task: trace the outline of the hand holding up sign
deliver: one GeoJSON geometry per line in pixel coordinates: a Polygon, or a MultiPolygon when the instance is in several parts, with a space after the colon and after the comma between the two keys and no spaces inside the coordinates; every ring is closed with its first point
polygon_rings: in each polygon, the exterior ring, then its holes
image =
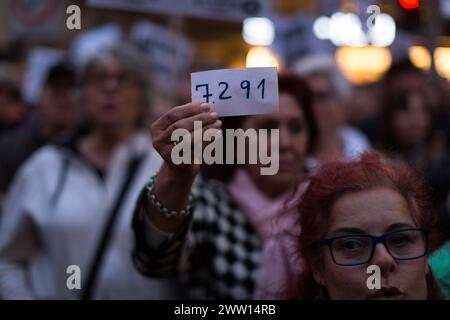
{"type": "MultiPolygon", "coordinates": [[[[218,114],[206,103],[196,101],[184,105],[175,107],[171,109],[153,123],[150,129],[155,150],[161,155],[167,165],[172,168],[176,176],[183,178],[190,178],[195,177],[199,170],[199,166],[195,164],[175,166],[172,160],[172,148],[176,145],[171,138],[175,130],[180,129],[184,129],[194,137],[195,122],[200,121],[203,125],[205,130],[212,128],[217,129],[221,129],[221,122],[218,118],[218,114]]],[[[195,142],[192,137],[192,142],[195,142]]]]}
{"type": "Polygon", "coordinates": [[[206,102],[221,116],[228,116],[247,115],[269,113],[278,111],[278,85],[276,67],[265,67],[263,68],[233,69],[214,70],[194,73],[191,74],[191,89],[193,101],[202,100],[206,102]]]}

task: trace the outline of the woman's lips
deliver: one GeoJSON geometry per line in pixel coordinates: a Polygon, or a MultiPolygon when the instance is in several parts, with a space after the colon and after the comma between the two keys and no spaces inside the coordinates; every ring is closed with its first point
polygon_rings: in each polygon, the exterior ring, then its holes
{"type": "Polygon", "coordinates": [[[382,300],[391,300],[389,299],[395,300],[402,299],[403,295],[404,295],[402,291],[396,287],[385,287],[375,291],[374,293],[369,296],[369,299],[382,300]]]}

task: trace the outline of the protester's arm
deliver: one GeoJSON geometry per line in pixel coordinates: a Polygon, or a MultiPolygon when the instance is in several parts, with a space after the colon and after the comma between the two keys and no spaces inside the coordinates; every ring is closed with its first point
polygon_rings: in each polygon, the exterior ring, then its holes
{"type": "Polygon", "coordinates": [[[147,196],[145,189],[141,195],[133,217],[133,227],[135,238],[135,246],[133,252],[133,261],[137,269],[143,274],[150,277],[173,277],[179,273],[183,254],[190,255],[186,250],[187,235],[190,230],[191,220],[192,215],[184,220],[176,232],[172,233],[167,233],[163,232],[154,226],[149,219],[142,198],[147,196]]]}
{"type": "MultiPolygon", "coordinates": [[[[170,210],[177,211],[185,209],[189,204],[189,197],[195,176],[182,176],[165,163],[163,163],[159,172],[155,180],[155,194],[158,201],[166,208],[170,210]]],[[[150,222],[155,227],[161,231],[167,233],[172,233],[176,232],[188,217],[173,217],[169,218],[157,211],[155,207],[152,204],[148,196],[143,197],[144,205],[143,207],[150,222]]]]}
{"type": "MultiPolygon", "coordinates": [[[[153,145],[164,160],[164,162],[155,180],[154,192],[161,205],[171,211],[179,211],[185,209],[189,203],[189,197],[194,179],[199,171],[199,164],[187,164],[175,165],[172,160],[172,150],[174,146],[170,138],[175,129],[184,129],[188,131],[191,136],[190,142],[194,144],[194,121],[201,121],[203,131],[211,128],[220,129],[222,123],[218,120],[218,116],[206,103],[198,102],[193,102],[185,105],[173,108],[153,123],[151,129],[153,145]]],[[[168,217],[157,211],[150,201],[148,197],[142,197],[142,201],[146,202],[144,207],[151,222],[155,227],[164,232],[171,233],[176,232],[187,218],[185,217],[168,217]]]]}
{"type": "Polygon", "coordinates": [[[208,105],[197,102],[174,108],[153,123],[151,130],[153,145],[165,161],[155,179],[154,186],[154,193],[158,202],[164,207],[172,211],[179,211],[185,209],[190,205],[190,216],[168,217],[156,209],[149,197],[148,187],[144,188],[138,200],[133,220],[133,227],[136,240],[136,244],[133,254],[133,260],[138,270],[147,276],[172,276],[178,272],[186,242],[186,236],[189,231],[195,204],[189,202],[192,186],[199,171],[199,164],[193,164],[173,165],[171,156],[173,145],[171,137],[173,131],[180,128],[187,129],[192,138],[194,127],[194,121],[202,121],[203,129],[220,128],[221,122],[217,120],[217,114],[213,113],[208,105]]]}

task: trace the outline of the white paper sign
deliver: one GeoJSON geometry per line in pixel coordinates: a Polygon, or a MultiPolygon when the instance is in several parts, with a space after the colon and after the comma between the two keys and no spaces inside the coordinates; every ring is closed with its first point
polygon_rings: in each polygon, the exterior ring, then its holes
{"type": "Polygon", "coordinates": [[[278,84],[277,71],[275,67],[266,67],[262,68],[230,69],[215,70],[191,73],[191,92],[193,101],[206,101],[221,116],[228,116],[247,115],[269,113],[278,111],[278,84]]]}

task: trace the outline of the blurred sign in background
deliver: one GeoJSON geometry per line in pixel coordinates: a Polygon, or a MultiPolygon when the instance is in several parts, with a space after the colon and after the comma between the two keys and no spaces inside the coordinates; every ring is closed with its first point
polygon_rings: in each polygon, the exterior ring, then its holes
{"type": "Polygon", "coordinates": [[[8,22],[12,35],[19,37],[31,37],[37,35],[55,36],[61,34],[64,30],[60,27],[65,21],[65,9],[63,1],[53,0],[31,1],[21,0],[16,1],[3,1],[9,4],[7,7],[8,22]]]}
{"type": "Polygon", "coordinates": [[[182,16],[186,16],[211,19],[213,17],[216,19],[222,19],[236,21],[241,21],[243,18],[255,16],[264,16],[271,15],[271,2],[263,0],[234,0],[222,1],[186,0],[182,1],[176,0],[161,0],[139,1],[115,0],[88,0],[89,5],[106,8],[111,8],[144,12],[159,13],[170,15],[182,16]]]}
{"type": "Polygon", "coordinates": [[[130,35],[130,40],[145,52],[149,60],[154,76],[154,85],[162,89],[169,90],[180,77],[189,73],[190,68],[194,55],[194,45],[189,39],[169,29],[147,21],[142,21],[133,25],[130,35]]]}
{"type": "Polygon", "coordinates": [[[304,57],[313,54],[331,54],[347,79],[355,84],[365,84],[377,81],[394,62],[407,58],[415,65],[430,72],[431,77],[441,76],[450,79],[450,0],[423,1],[411,0],[277,0],[270,1],[252,0],[144,0],[136,1],[108,0],[66,1],[46,0],[22,1],[1,1],[0,9],[0,65],[12,67],[18,79],[22,79],[28,65],[26,60],[34,46],[44,46],[66,51],[77,61],[81,61],[101,46],[128,39],[138,44],[151,60],[157,81],[164,91],[170,89],[172,81],[193,70],[197,71],[212,68],[226,68],[252,66],[276,66],[280,68],[289,68],[304,57]],[[69,30],[66,26],[66,7],[76,3],[81,9],[81,30],[69,30]]]}

